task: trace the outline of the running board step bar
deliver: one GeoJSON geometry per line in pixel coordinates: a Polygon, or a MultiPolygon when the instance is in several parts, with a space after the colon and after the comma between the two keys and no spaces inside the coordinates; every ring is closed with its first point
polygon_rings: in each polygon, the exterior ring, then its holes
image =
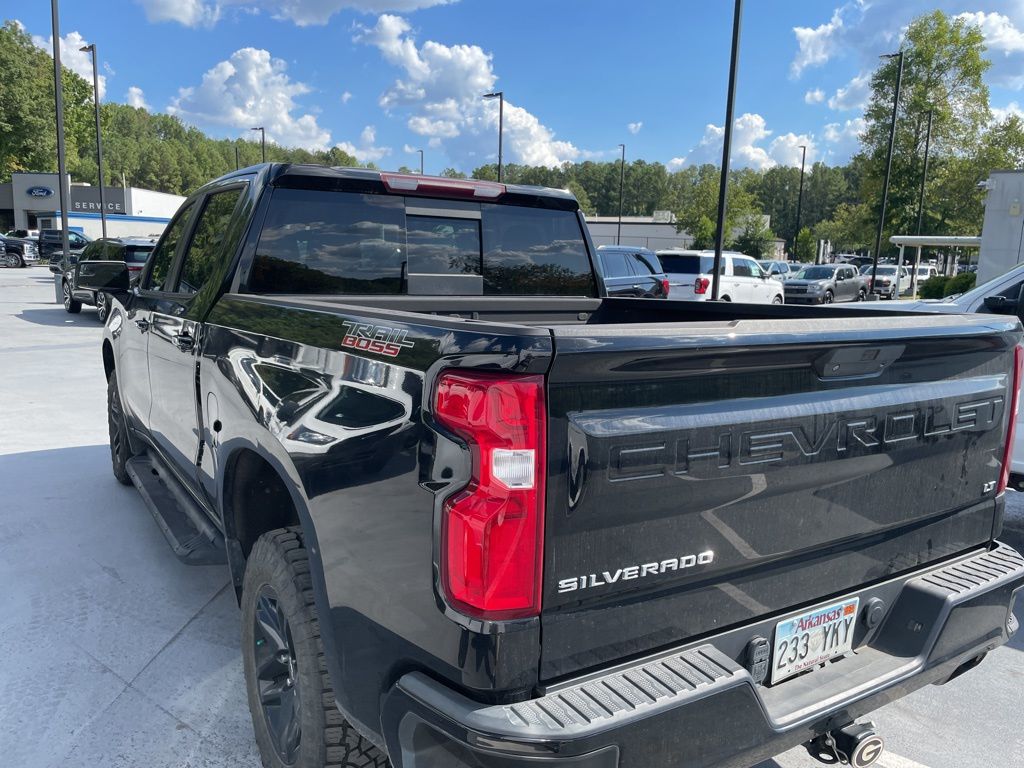
{"type": "Polygon", "coordinates": [[[147,453],[133,458],[126,463],[126,470],[178,559],[188,565],[202,565],[223,564],[227,563],[224,539],[174,476],[158,460],[147,453]]]}

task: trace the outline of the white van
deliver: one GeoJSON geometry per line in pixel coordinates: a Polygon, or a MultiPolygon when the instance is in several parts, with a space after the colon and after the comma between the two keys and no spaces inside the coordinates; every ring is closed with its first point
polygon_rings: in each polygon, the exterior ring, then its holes
{"type": "MultiPolygon", "coordinates": [[[[783,283],[770,277],[753,258],[734,252],[723,252],[722,259],[719,294],[722,300],[746,303],[766,303],[783,304],[783,283]]],[[[714,252],[676,249],[666,249],[656,253],[669,282],[670,287],[669,300],[701,301],[710,299],[714,252]]]]}

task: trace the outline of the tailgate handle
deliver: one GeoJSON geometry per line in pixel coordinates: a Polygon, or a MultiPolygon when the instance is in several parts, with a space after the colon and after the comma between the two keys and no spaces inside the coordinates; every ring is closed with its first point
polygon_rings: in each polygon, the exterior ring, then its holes
{"type": "Polygon", "coordinates": [[[816,359],[814,363],[815,370],[820,378],[828,380],[841,379],[862,379],[880,376],[889,365],[901,357],[905,349],[903,344],[891,345],[859,345],[834,349],[816,359]]]}

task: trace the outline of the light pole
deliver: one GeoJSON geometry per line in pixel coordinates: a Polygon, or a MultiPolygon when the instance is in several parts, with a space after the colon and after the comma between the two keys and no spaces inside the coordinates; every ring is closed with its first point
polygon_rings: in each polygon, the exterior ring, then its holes
{"type": "Polygon", "coordinates": [[[261,126],[262,127],[254,127],[250,130],[255,131],[261,131],[261,150],[262,162],[265,163],[266,161],[265,129],[261,126]]]}
{"type": "Polygon", "coordinates": [[[101,226],[103,239],[107,238],[106,210],[104,188],[102,153],[100,109],[98,86],[97,57],[97,46],[93,43],[78,49],[82,52],[87,52],[91,53],[94,89],[94,101],[96,144],[100,206],[101,226]]]}
{"type": "Polygon", "coordinates": [[[421,149],[414,150],[419,153],[420,159],[420,175],[424,175],[424,151],[421,149]]]}
{"type": "Polygon", "coordinates": [[[55,112],[56,124],[59,194],[61,213],[62,251],[63,255],[67,255],[69,250],[68,227],[68,208],[69,198],[68,179],[66,171],[65,139],[64,130],[62,86],[62,68],[60,52],[59,0],[51,0],[52,31],[55,91],[55,112]]]}
{"type": "Polygon", "coordinates": [[[503,132],[503,91],[498,91],[484,94],[483,98],[487,100],[497,98],[499,101],[499,117],[498,140],[498,153],[497,176],[498,183],[502,181],[502,154],[503,132]]]}
{"type": "Polygon", "coordinates": [[[236,170],[240,169],[240,164],[239,149],[236,143],[236,145],[234,148],[236,164],[236,170]]]}
{"type": "Polygon", "coordinates": [[[806,146],[802,145],[799,147],[802,151],[802,156],[800,178],[798,194],[798,202],[796,220],[796,233],[794,239],[794,257],[799,261],[798,249],[801,226],[802,200],[806,154],[806,146]]]}
{"type": "Polygon", "coordinates": [[[625,155],[625,144],[620,144],[621,151],[620,172],[619,197],[618,224],[617,230],[616,245],[621,245],[621,236],[623,197],[624,169],[625,155]]]}
{"type": "MultiPolygon", "coordinates": [[[[890,129],[886,167],[883,188],[883,196],[872,266],[871,281],[871,290],[873,294],[884,226],[892,162],[895,133],[904,60],[904,53],[901,49],[897,54],[887,54],[881,57],[889,59],[898,58],[898,67],[890,129]]],[[[897,279],[900,271],[897,268],[897,279]]]]}
{"type": "MultiPolygon", "coordinates": [[[[933,113],[934,109],[930,108],[927,113],[926,143],[924,152],[923,169],[919,194],[916,235],[921,236],[923,223],[923,205],[928,169],[929,152],[933,113]]],[[[918,244],[915,258],[914,269],[912,273],[912,298],[916,299],[918,287],[918,269],[922,253],[922,246],[918,244]]]]}
{"type": "Polygon", "coordinates": [[[712,282],[712,301],[719,300],[719,280],[722,263],[727,196],[727,190],[733,121],[733,117],[742,13],[742,0],[735,0],[732,39],[730,69],[728,84],[726,112],[723,140],[723,158],[721,172],[717,218],[717,227],[712,282]]]}

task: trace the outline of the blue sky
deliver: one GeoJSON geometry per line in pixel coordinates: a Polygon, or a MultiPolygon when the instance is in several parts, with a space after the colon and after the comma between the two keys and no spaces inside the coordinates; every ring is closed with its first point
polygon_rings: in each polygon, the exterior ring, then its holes
{"type": "MultiPolygon", "coordinates": [[[[413,149],[424,148],[428,174],[452,166],[467,171],[496,157],[497,104],[477,98],[488,89],[505,91],[505,161],[552,165],[566,160],[615,160],[619,142],[627,144],[627,158],[664,162],[673,167],[719,159],[733,7],[727,0],[623,3],[606,0],[454,0],[104,0],[100,3],[64,0],[61,21],[65,65],[89,75],[88,56],[77,51],[85,42],[97,43],[103,68],[102,98],[169,112],[215,136],[245,136],[252,125],[266,125],[269,140],[318,149],[334,145],[387,169],[419,163],[413,149]]],[[[968,17],[983,28],[994,65],[987,78],[996,112],[1017,111],[1024,82],[1024,4],[1017,0],[847,0],[747,0],[744,18],[732,164],[761,168],[799,162],[799,144],[809,146],[808,158],[843,163],[856,146],[868,76],[879,54],[895,50],[901,30],[915,16],[936,8],[968,17]]],[[[42,48],[50,42],[48,3],[0,0],[4,18],[19,20],[42,48]]]]}

